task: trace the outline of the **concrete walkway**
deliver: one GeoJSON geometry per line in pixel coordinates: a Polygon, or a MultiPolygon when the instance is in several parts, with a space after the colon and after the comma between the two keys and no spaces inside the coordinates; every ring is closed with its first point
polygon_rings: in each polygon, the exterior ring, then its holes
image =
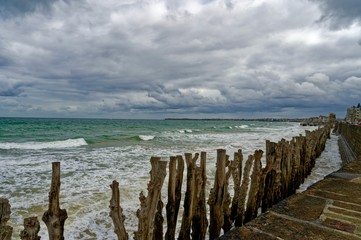
{"type": "Polygon", "coordinates": [[[348,164],[338,171],[329,175],[323,180],[313,185],[304,192],[286,199],[266,212],[244,226],[240,228],[235,228],[218,239],[250,239],[254,240],[281,239],[290,239],[295,240],[299,239],[336,240],[348,240],[361,239],[361,157],[348,164]]]}

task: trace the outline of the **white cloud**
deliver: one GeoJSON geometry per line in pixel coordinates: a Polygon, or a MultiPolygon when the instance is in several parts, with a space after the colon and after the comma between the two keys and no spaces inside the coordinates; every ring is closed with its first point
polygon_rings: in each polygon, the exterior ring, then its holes
{"type": "Polygon", "coordinates": [[[330,77],[323,73],[314,73],[313,75],[305,77],[307,81],[312,83],[318,86],[328,86],[326,85],[330,84],[330,77]]]}

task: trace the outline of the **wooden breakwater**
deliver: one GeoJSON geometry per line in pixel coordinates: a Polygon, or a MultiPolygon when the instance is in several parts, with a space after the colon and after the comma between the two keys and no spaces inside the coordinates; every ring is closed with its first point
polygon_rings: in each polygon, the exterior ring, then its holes
{"type": "MultiPolygon", "coordinates": [[[[306,131],[305,136],[298,136],[289,141],[283,139],[277,143],[266,141],[266,165],[262,166],[263,151],[259,149],[245,159],[241,149],[234,153],[232,161],[224,149],[217,149],[216,170],[213,186],[206,200],[206,168],[207,154],[203,152],[194,154],[188,153],[183,156],[172,156],[168,162],[156,157],[151,157],[151,169],[147,195],[140,194],[140,207],[137,212],[138,221],[138,229],[134,234],[134,239],[140,240],[157,239],[205,239],[208,232],[209,239],[214,239],[220,236],[221,232],[227,232],[234,226],[241,226],[256,217],[259,211],[265,211],[275,204],[293,194],[300,185],[310,173],[315,164],[316,159],[325,148],[326,141],[330,133],[330,127],[326,126],[313,131],[306,131]],[[161,195],[164,180],[167,176],[167,166],[168,168],[168,196],[165,211],[161,195]],[[177,229],[177,222],[182,202],[183,208],[181,224],[177,229]],[[182,200],[182,186],[185,181],[186,187],[183,202],[182,200]],[[229,190],[231,182],[233,186],[233,191],[229,190]],[[166,212],[166,221],[162,212],[166,212]],[[184,167],[187,171],[184,177],[184,167]]],[[[67,217],[67,211],[60,208],[59,192],[60,188],[60,163],[54,162],[53,167],[52,181],[49,196],[49,208],[44,214],[42,219],[46,224],[50,239],[64,239],[64,223],[67,217]]],[[[128,239],[129,235],[124,224],[126,218],[120,205],[120,194],[118,182],[114,181],[111,186],[112,196],[110,203],[110,213],[118,239],[128,239]]],[[[0,239],[11,239],[12,229],[7,223],[10,217],[10,203],[5,199],[0,199],[0,239]]],[[[24,220],[24,229],[20,234],[20,239],[38,239],[39,223],[36,216],[24,220]]]]}

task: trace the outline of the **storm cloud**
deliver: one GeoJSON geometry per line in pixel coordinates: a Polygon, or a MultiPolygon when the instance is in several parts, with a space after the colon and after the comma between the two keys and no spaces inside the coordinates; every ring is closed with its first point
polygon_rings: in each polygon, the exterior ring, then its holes
{"type": "Polygon", "coordinates": [[[350,25],[360,23],[361,19],[361,5],[360,1],[356,0],[345,0],[341,1],[337,0],[310,0],[319,4],[323,14],[320,19],[320,22],[326,22],[328,21],[331,27],[336,29],[343,28],[350,26],[350,25]]]}
{"type": "Polygon", "coordinates": [[[360,12],[360,4],[354,1],[291,0],[245,0],[241,1],[223,0],[193,0],[179,1],[175,0],[83,1],[29,1],[23,6],[20,1],[6,1],[0,8],[0,116],[95,117],[130,118],[201,117],[304,117],[335,112],[342,118],[347,107],[360,102],[361,71],[360,42],[361,37],[360,12]]]}

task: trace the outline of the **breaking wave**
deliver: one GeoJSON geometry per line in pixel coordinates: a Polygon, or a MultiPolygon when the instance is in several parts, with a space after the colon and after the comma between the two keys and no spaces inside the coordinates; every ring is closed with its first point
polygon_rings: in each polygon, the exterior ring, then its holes
{"type": "Polygon", "coordinates": [[[142,141],[147,141],[151,140],[155,138],[155,136],[147,135],[139,135],[139,139],[144,140],[142,141]]]}
{"type": "Polygon", "coordinates": [[[88,145],[85,140],[86,139],[80,138],[76,139],[69,139],[61,141],[41,142],[33,142],[13,143],[15,142],[9,143],[0,143],[0,149],[25,149],[29,150],[48,149],[58,149],[67,148],[78,147],[88,145]]]}

